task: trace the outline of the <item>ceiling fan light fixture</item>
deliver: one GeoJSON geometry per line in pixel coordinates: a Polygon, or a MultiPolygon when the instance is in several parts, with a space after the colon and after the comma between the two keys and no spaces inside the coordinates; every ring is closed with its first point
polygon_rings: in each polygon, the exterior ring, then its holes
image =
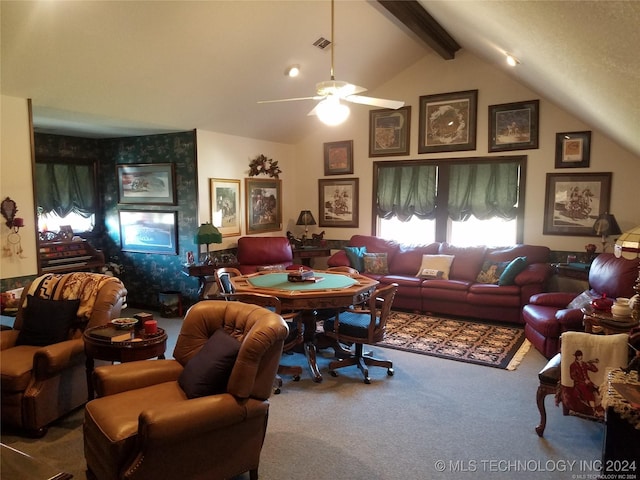
{"type": "Polygon", "coordinates": [[[334,96],[329,96],[318,104],[316,108],[316,114],[320,120],[320,121],[329,126],[336,126],[341,124],[350,116],[350,109],[345,105],[341,103],[338,97],[334,96]]]}

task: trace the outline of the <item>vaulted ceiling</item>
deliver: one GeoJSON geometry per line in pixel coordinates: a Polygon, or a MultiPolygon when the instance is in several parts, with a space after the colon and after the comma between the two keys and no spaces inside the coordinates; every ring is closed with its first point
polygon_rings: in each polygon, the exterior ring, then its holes
{"type": "MultiPolygon", "coordinates": [[[[313,96],[316,82],[330,79],[330,53],[312,45],[320,37],[331,38],[330,1],[131,1],[125,2],[1,1],[1,94],[33,99],[35,125],[38,131],[89,136],[112,136],[196,129],[293,144],[312,131],[318,119],[305,115],[315,106],[312,100],[260,106],[258,100],[313,96]],[[285,67],[298,63],[302,72],[296,79],[284,76],[285,67]]],[[[508,74],[640,156],[640,2],[630,1],[418,1],[437,20],[462,48],[505,70],[504,53],[511,52],[521,63],[508,74]]],[[[335,7],[335,78],[367,87],[374,97],[376,88],[427,55],[434,62],[444,61],[437,53],[377,1],[337,0],[335,7]]]]}

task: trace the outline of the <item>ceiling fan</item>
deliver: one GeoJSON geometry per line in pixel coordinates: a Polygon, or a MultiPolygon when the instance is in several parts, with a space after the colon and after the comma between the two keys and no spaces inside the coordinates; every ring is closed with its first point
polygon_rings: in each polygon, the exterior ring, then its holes
{"type": "Polygon", "coordinates": [[[336,80],[334,74],[334,0],[331,0],[331,61],[330,80],[316,83],[316,96],[272,100],[258,101],[258,103],[273,103],[304,100],[321,100],[308,115],[317,115],[322,122],[328,125],[337,125],[346,120],[350,112],[348,106],[341,102],[341,100],[353,103],[392,109],[397,109],[405,105],[403,101],[391,100],[358,95],[368,89],[346,82],[336,80]]]}

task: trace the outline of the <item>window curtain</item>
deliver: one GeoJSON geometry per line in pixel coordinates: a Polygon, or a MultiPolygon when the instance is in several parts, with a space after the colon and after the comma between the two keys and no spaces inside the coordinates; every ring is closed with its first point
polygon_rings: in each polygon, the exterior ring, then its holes
{"type": "Polygon", "coordinates": [[[464,221],[469,219],[472,215],[481,220],[497,217],[509,220],[515,219],[517,214],[519,167],[518,163],[494,163],[490,164],[463,164],[450,166],[449,180],[448,214],[453,221],[464,221]]]}
{"type": "Polygon", "coordinates": [[[421,219],[435,219],[435,204],[437,188],[437,167],[433,165],[415,165],[417,166],[380,167],[378,171],[377,192],[377,214],[382,218],[388,219],[397,216],[400,221],[407,221],[414,215],[421,219]]]}
{"type": "Polygon", "coordinates": [[[36,191],[38,206],[42,208],[43,214],[54,212],[62,218],[73,212],[87,218],[95,212],[95,204],[93,167],[89,165],[42,163],[36,163],[36,191]]]}

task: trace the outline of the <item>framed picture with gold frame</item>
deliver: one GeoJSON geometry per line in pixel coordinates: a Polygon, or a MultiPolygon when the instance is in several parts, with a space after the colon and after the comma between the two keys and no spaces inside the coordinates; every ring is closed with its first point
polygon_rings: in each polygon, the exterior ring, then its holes
{"type": "Polygon", "coordinates": [[[281,230],[282,216],[281,180],[272,178],[267,179],[245,178],[246,230],[247,234],[251,234],[262,233],[281,230]]]}
{"type": "Polygon", "coordinates": [[[241,234],[241,212],[240,189],[240,180],[214,178],[210,178],[210,191],[211,223],[221,232],[223,237],[238,236],[241,234]]]}

